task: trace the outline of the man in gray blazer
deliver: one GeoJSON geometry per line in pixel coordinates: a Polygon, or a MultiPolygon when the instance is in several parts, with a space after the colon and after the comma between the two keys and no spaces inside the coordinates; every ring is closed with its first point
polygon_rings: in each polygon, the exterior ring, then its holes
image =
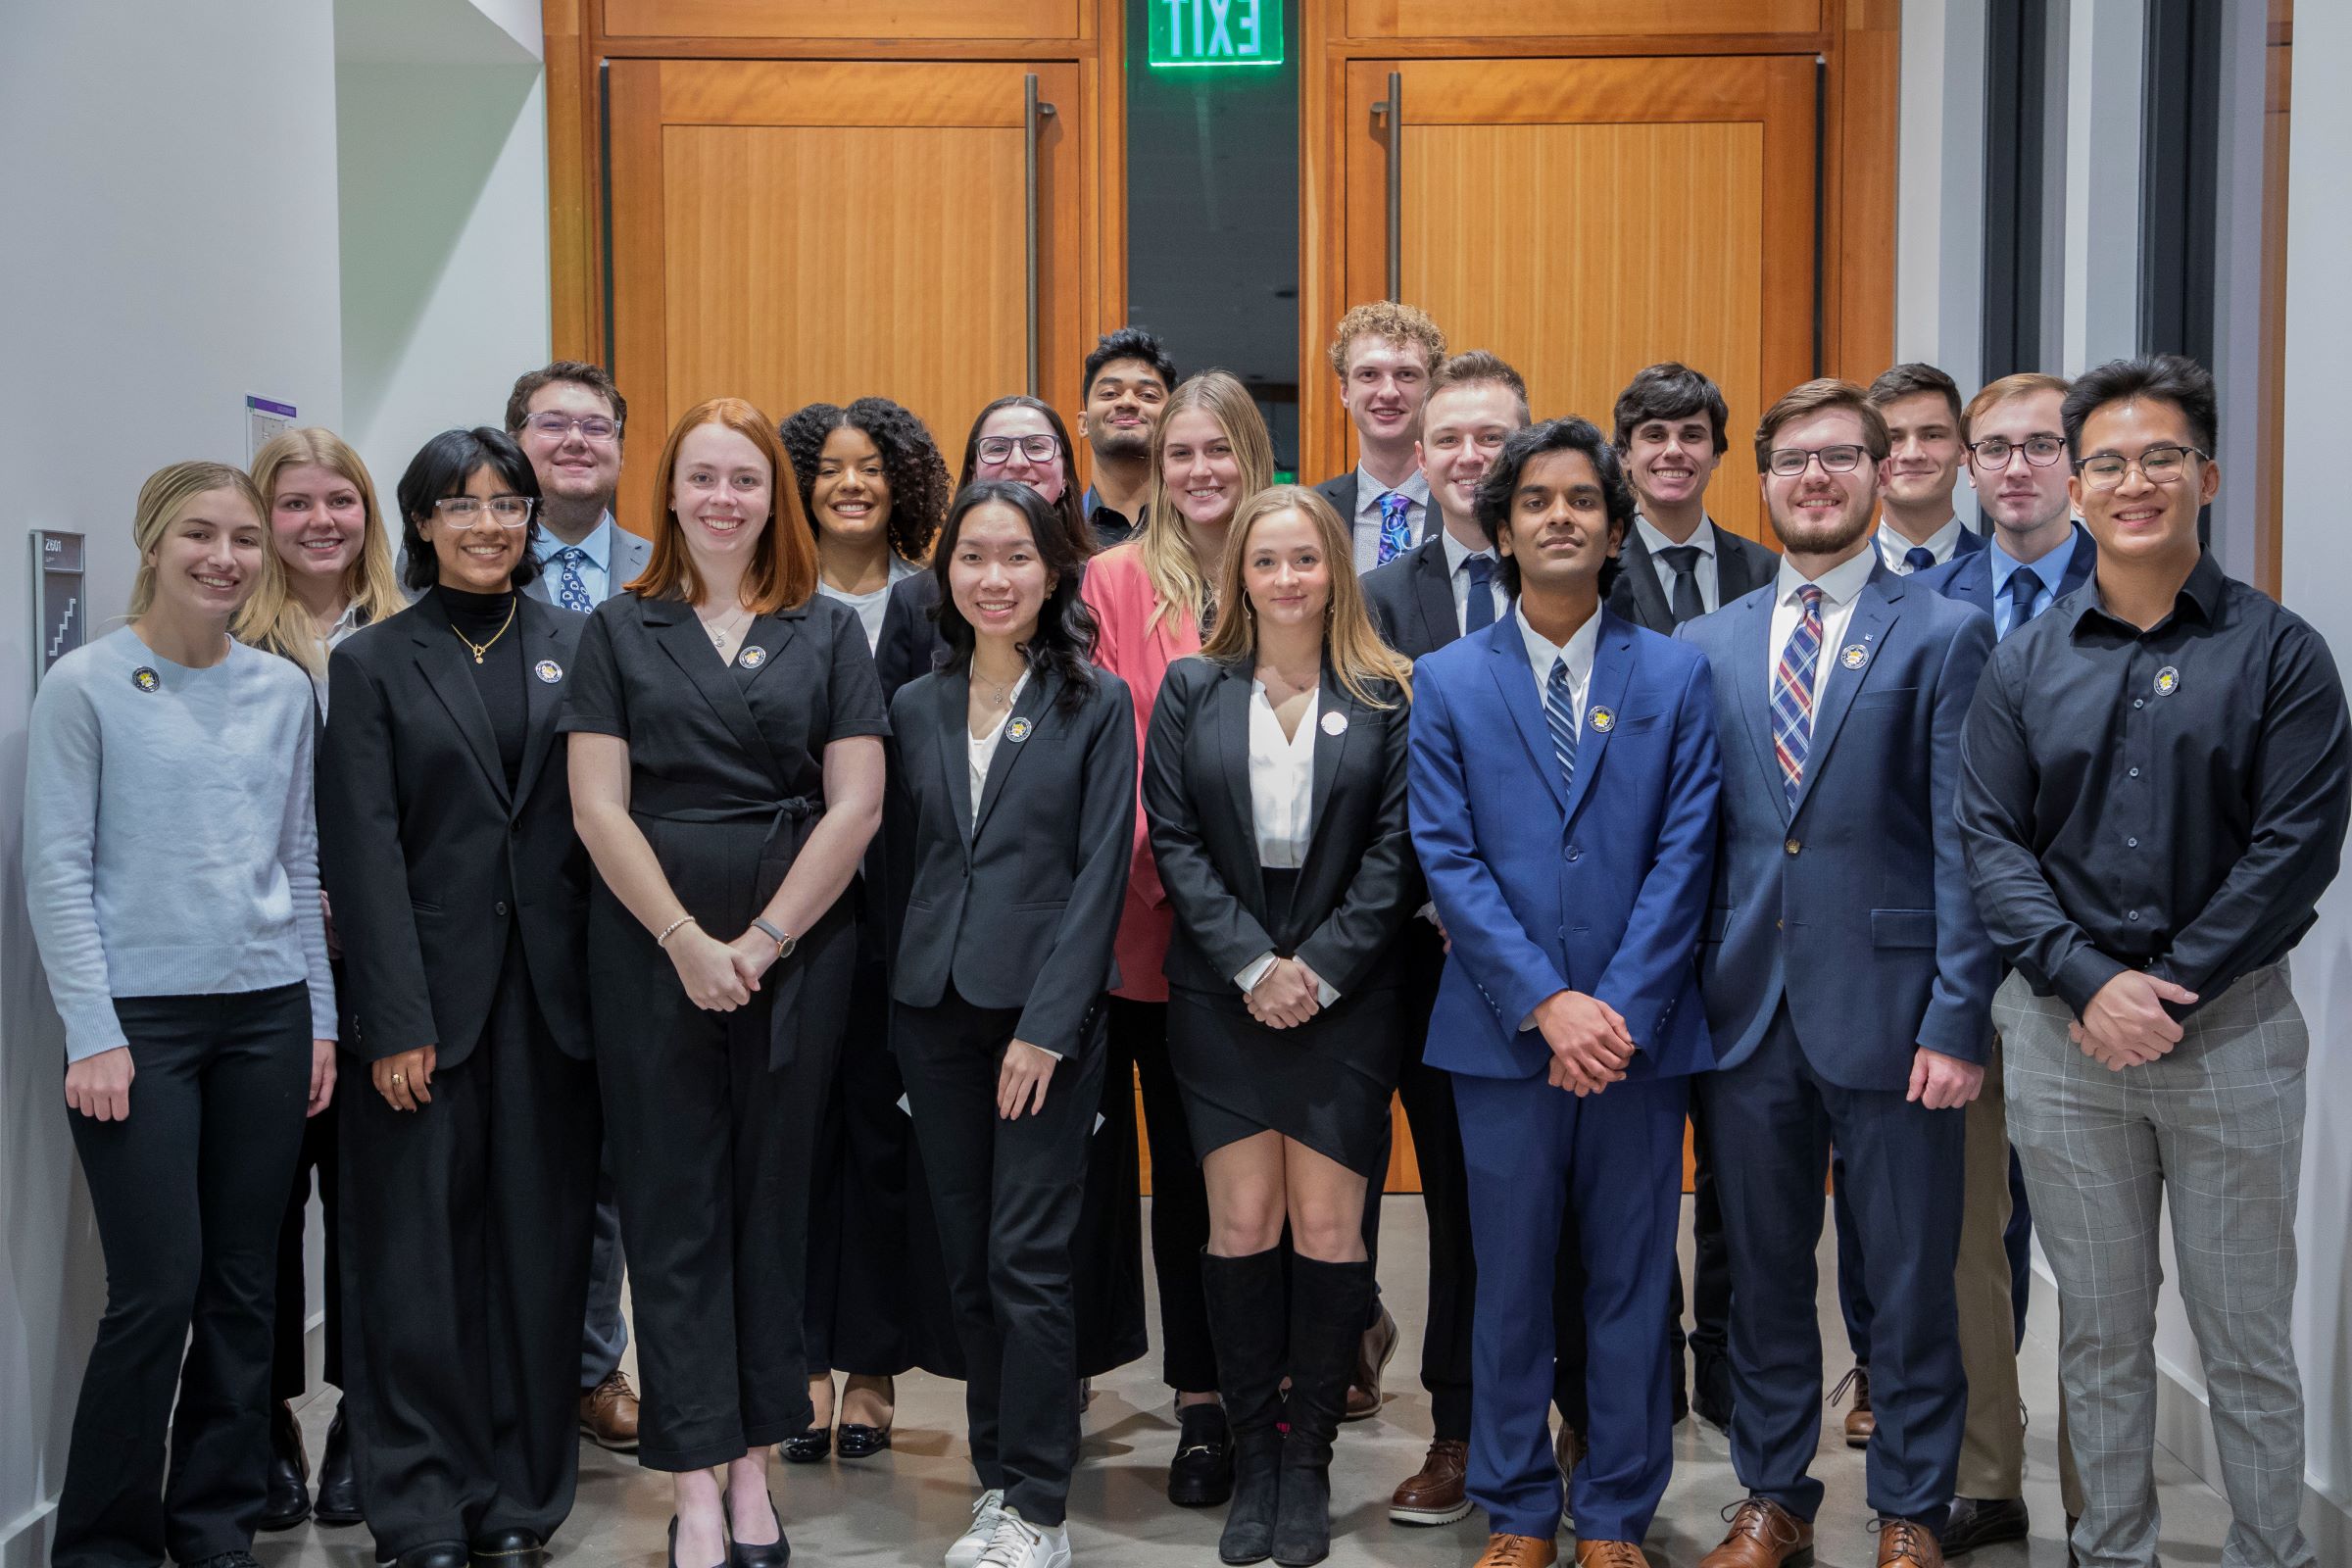
{"type": "MultiPolygon", "coordinates": [[[[652,550],[651,541],[616,524],[612,509],[621,467],[626,402],[603,367],[561,360],[518,377],[508,400],[504,423],[533,464],[541,492],[535,552],[543,567],[523,592],[584,614],[623,588],[644,569],[652,550]]],[[[580,1420],[583,1435],[611,1450],[635,1451],[638,1439],[638,1400],[619,1365],[628,1338],[619,1298],[624,1271],[616,1205],[608,1163],[598,1182],[587,1315],[583,1328],[580,1420]]]]}

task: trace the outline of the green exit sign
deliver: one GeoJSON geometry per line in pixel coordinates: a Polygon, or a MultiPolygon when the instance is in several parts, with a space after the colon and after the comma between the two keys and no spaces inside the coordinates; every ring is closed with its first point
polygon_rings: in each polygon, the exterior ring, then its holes
{"type": "Polygon", "coordinates": [[[1283,0],[1148,0],[1149,18],[1148,63],[1153,68],[1186,68],[1281,65],[1283,58],[1283,0]]]}

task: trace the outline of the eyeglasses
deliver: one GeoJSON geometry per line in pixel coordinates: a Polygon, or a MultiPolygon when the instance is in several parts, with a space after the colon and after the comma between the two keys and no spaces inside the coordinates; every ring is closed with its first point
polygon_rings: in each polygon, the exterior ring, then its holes
{"type": "Polygon", "coordinates": [[[1051,434],[1031,434],[1022,436],[986,436],[978,439],[975,448],[979,461],[992,465],[1001,465],[1009,461],[1016,447],[1031,463],[1047,463],[1059,455],[1060,447],[1057,438],[1051,434]]]}
{"type": "Polygon", "coordinates": [[[434,503],[435,512],[441,520],[454,530],[466,531],[480,525],[486,513],[489,520],[501,529],[512,530],[526,527],[535,506],[534,498],[507,495],[485,500],[468,496],[442,498],[434,503]]]}
{"type": "Polygon", "coordinates": [[[2046,433],[2035,433],[2019,442],[2000,437],[1990,437],[1971,445],[1970,450],[1980,465],[1990,470],[1999,470],[2008,467],[2014,455],[2022,451],[2028,463],[2034,466],[2044,467],[2054,465],[2067,449],[2064,437],[2046,433]]]}
{"type": "Polygon", "coordinates": [[[564,440],[575,430],[589,443],[601,444],[614,439],[620,429],[615,421],[602,416],[573,417],[559,412],[550,411],[531,416],[524,421],[525,427],[535,434],[560,443],[564,440]]]}
{"type": "Polygon", "coordinates": [[[1770,454],[1768,465],[1770,472],[1781,477],[1800,477],[1817,458],[1825,473],[1849,473],[1860,466],[1868,456],[1867,448],[1854,445],[1834,445],[1818,449],[1776,449],[1770,454]]]}
{"type": "Polygon", "coordinates": [[[2112,489],[2120,485],[2128,471],[2135,467],[2150,484],[2169,485],[2181,478],[2188,457],[2211,460],[2209,455],[2194,447],[2169,444],[2149,447],[2133,460],[2111,454],[2102,454],[2080,462],[2076,467],[2087,488],[2098,490],[2112,489]]]}

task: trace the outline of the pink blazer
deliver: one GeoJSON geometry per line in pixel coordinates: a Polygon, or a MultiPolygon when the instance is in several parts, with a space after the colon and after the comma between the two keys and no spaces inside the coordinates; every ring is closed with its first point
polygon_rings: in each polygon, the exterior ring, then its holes
{"type": "Polygon", "coordinates": [[[1131,873],[1115,948],[1121,983],[1112,994],[1131,1000],[1160,1002],[1169,996],[1162,966],[1172,932],[1173,912],[1158,876],[1140,797],[1140,764],[1155,701],[1169,663],[1200,650],[1199,628],[1180,612],[1164,616],[1146,631],[1154,601],[1138,543],[1130,541],[1106,551],[1088,562],[1080,594],[1100,624],[1095,662],[1120,676],[1129,688],[1135,712],[1139,763],[1138,798],[1131,873]]]}

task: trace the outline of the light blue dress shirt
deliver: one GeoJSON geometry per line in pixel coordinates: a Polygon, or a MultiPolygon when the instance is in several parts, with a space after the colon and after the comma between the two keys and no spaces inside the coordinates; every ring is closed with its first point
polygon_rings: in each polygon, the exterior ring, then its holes
{"type": "Polygon", "coordinates": [[[1997,536],[1987,541],[1991,573],[1993,613],[1997,637],[2004,638],[2010,633],[2014,610],[2007,586],[2012,575],[2022,568],[2039,582],[2031,605],[2033,615],[2043,613],[2054,600],[2057,587],[2064,579],[2078,539],[2071,528],[2062,543],[2031,564],[2018,562],[2000,546],[1997,536]]]}

